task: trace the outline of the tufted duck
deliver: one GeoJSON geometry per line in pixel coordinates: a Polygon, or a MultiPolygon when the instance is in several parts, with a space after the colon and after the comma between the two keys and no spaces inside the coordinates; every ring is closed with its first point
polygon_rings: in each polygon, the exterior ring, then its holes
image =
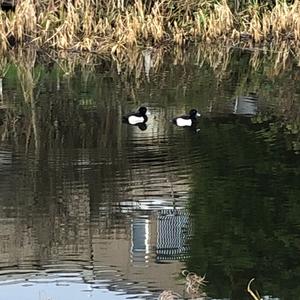
{"type": "Polygon", "coordinates": [[[187,126],[192,126],[196,120],[196,118],[200,116],[200,112],[199,114],[196,109],[191,109],[188,115],[184,115],[173,118],[173,123],[180,127],[187,126]]]}
{"type": "Polygon", "coordinates": [[[137,112],[133,113],[130,113],[122,117],[123,122],[133,125],[141,124],[142,123],[146,123],[148,119],[147,114],[146,116],[147,108],[143,106],[139,108],[137,112]]]}

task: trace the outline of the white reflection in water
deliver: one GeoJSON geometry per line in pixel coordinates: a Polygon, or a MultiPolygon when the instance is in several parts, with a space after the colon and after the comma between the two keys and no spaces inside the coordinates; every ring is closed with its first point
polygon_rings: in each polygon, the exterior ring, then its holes
{"type": "MultiPolygon", "coordinates": [[[[74,300],[95,299],[110,299],[108,300],[117,299],[119,300],[127,298],[122,291],[118,292],[114,291],[110,291],[106,288],[102,287],[100,288],[91,284],[81,283],[59,282],[31,284],[26,283],[21,283],[6,285],[1,285],[1,291],[0,300],[20,300],[18,299],[27,300],[51,300],[70,299],[74,300]]],[[[130,295],[131,298],[134,295],[130,295]]]]}
{"type": "Polygon", "coordinates": [[[256,115],[258,110],[257,103],[257,98],[253,96],[240,96],[235,98],[234,110],[234,114],[241,115],[256,115]]]}
{"type": "Polygon", "coordinates": [[[135,218],[132,222],[131,231],[132,231],[131,235],[132,239],[131,244],[131,260],[134,265],[140,265],[144,266],[148,262],[148,258],[150,246],[150,237],[149,220],[142,218],[135,218]]]}
{"type": "Polygon", "coordinates": [[[40,274],[37,270],[37,274],[27,274],[22,279],[15,275],[3,276],[0,281],[1,291],[0,296],[0,300],[20,300],[55,300],[64,299],[81,300],[93,298],[96,299],[120,299],[137,298],[141,299],[149,296],[153,297],[153,295],[147,292],[146,289],[137,292],[130,289],[129,285],[132,285],[132,282],[127,282],[120,280],[115,280],[114,283],[103,280],[92,280],[88,282],[78,273],[68,273],[40,274]]]}
{"type": "Polygon", "coordinates": [[[159,213],[157,221],[157,234],[156,257],[157,261],[171,260],[180,259],[188,250],[186,243],[190,226],[188,214],[185,210],[164,210],[159,213]]]}

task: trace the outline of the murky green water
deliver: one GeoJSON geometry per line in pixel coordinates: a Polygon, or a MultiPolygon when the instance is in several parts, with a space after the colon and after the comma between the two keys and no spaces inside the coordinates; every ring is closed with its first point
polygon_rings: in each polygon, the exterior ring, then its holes
{"type": "Polygon", "coordinates": [[[128,71],[125,66],[118,75],[116,63],[99,61],[93,70],[76,66],[73,74],[62,74],[62,63],[50,65],[37,61],[34,68],[21,68],[11,64],[3,79],[3,89],[1,111],[0,186],[0,300],[17,299],[27,300],[89,299],[122,299],[143,298],[156,299],[163,290],[172,290],[189,299],[181,272],[186,269],[206,276],[207,284],[204,289],[209,299],[250,299],[245,290],[250,279],[255,277],[254,286],[265,299],[299,299],[300,264],[298,260],[300,236],[300,192],[299,119],[300,104],[299,81],[300,69],[293,60],[276,75],[271,72],[276,67],[264,59],[259,67],[253,67],[252,52],[232,53],[227,66],[223,60],[215,67],[205,61],[201,64],[192,56],[183,65],[167,57],[159,68],[151,67],[147,76],[144,66],[128,71]],[[148,106],[151,113],[146,131],[121,123],[123,113],[134,110],[142,104],[148,106]],[[178,128],[170,122],[173,116],[186,112],[191,108],[197,108],[202,114],[196,128],[178,128]]]}

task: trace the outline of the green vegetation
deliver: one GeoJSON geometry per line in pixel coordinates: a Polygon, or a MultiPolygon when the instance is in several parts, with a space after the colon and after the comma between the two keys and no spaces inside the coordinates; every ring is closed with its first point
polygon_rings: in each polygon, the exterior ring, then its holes
{"type": "Polygon", "coordinates": [[[117,54],[133,47],[157,47],[174,43],[181,46],[191,42],[203,41],[210,43],[221,39],[235,45],[243,40],[249,45],[266,43],[277,44],[285,41],[292,46],[296,46],[300,39],[300,1],[266,1],[250,0],[246,1],[210,0],[201,1],[195,0],[164,0],[160,1],[148,0],[67,0],[60,1],[48,0],[35,1],[31,0],[22,0],[16,5],[15,12],[8,12],[0,11],[0,48],[4,53],[9,49],[9,45],[17,45],[32,44],[38,48],[50,48],[77,51],[87,51],[100,54],[107,53],[117,54]]]}

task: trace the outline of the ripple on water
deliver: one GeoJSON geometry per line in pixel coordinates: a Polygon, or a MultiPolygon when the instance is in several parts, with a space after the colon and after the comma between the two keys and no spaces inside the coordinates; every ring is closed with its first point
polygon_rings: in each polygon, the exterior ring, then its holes
{"type": "Polygon", "coordinates": [[[60,273],[47,274],[43,273],[37,273],[22,277],[24,278],[5,279],[0,275],[1,294],[0,299],[20,299],[20,294],[22,294],[22,300],[59,299],[62,297],[78,299],[88,299],[93,296],[102,299],[127,299],[132,297],[141,298],[145,298],[154,295],[146,290],[145,287],[135,285],[135,283],[128,284],[121,281],[120,280],[113,282],[97,280],[93,281],[86,280],[81,274],[73,273],[64,274],[60,273]]]}
{"type": "Polygon", "coordinates": [[[40,266],[39,269],[20,269],[20,267],[12,268],[7,267],[4,269],[2,268],[0,272],[0,285],[18,284],[19,283],[34,284],[57,283],[57,285],[71,285],[75,283],[86,282],[97,286],[97,288],[108,286],[117,286],[116,283],[121,285],[128,286],[135,284],[129,281],[124,281],[122,273],[114,267],[95,264],[85,265],[74,263],[72,264],[66,263],[64,264],[57,264],[40,266]]]}
{"type": "MultiPolygon", "coordinates": [[[[276,135],[269,136],[269,130],[250,131],[250,125],[225,116],[221,119],[217,116],[214,120],[203,117],[200,121],[201,130],[197,133],[165,123],[162,130],[153,124],[143,133],[138,128],[122,127],[122,135],[112,142],[92,147],[50,149],[44,153],[25,153],[4,149],[0,151],[1,203],[0,219],[1,229],[1,243],[0,282],[2,286],[31,291],[30,300],[39,299],[37,292],[41,290],[46,291],[45,299],[56,299],[56,291],[70,299],[75,291],[78,299],[85,299],[88,293],[100,299],[106,295],[109,300],[116,295],[122,298],[148,297],[154,299],[157,291],[169,287],[182,291],[178,278],[186,260],[199,252],[190,253],[186,241],[193,242],[198,240],[192,233],[191,219],[199,219],[201,240],[199,253],[205,253],[206,247],[201,241],[206,240],[209,247],[213,242],[209,239],[215,233],[214,220],[218,229],[229,220],[233,220],[233,202],[236,207],[244,207],[246,202],[238,202],[252,193],[251,203],[262,194],[257,187],[258,175],[265,165],[260,164],[261,169],[255,170],[256,155],[255,148],[266,143],[274,153],[284,148],[276,135]],[[195,204],[192,211],[186,209],[191,204],[195,204]]],[[[244,109],[254,109],[247,99],[243,107],[236,107],[236,115],[244,113],[244,109]]],[[[225,235],[220,237],[226,246],[234,240],[229,233],[229,239],[225,235]]],[[[280,170],[271,169],[264,175],[280,176],[280,170]]],[[[13,299],[20,299],[12,290],[8,290],[13,299]]],[[[217,257],[218,268],[225,259],[217,257]]],[[[223,226],[224,231],[231,226],[223,226]]],[[[195,260],[195,265],[202,264],[195,260]]]]}

